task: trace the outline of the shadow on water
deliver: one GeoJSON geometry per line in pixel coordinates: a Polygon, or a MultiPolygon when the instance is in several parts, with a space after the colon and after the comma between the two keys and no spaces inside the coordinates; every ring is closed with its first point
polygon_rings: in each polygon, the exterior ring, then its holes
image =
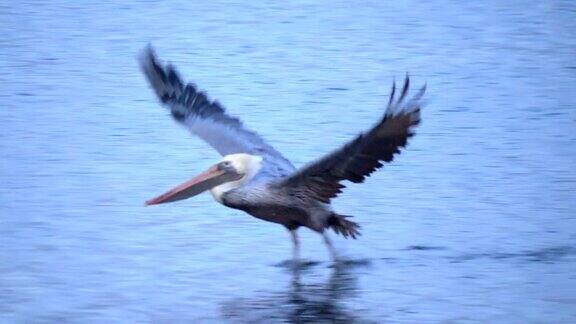
{"type": "Polygon", "coordinates": [[[370,260],[345,260],[330,267],[330,274],[325,282],[307,283],[306,277],[313,274],[313,268],[320,263],[316,262],[304,262],[297,266],[289,262],[281,264],[290,272],[291,278],[289,285],[284,291],[274,292],[266,292],[251,298],[239,298],[228,301],[222,305],[222,313],[225,318],[243,322],[268,323],[272,322],[289,323],[364,323],[368,322],[357,317],[354,311],[346,307],[345,301],[355,296],[358,289],[356,269],[370,265],[370,260]]]}
{"type": "Polygon", "coordinates": [[[479,259],[490,259],[499,260],[516,259],[530,262],[545,263],[553,263],[562,260],[563,258],[576,255],[576,248],[571,246],[556,246],[554,247],[548,247],[536,250],[532,250],[514,253],[497,252],[485,253],[469,253],[450,258],[451,262],[457,263],[479,259]]]}
{"type": "MultiPolygon", "coordinates": [[[[459,263],[481,259],[498,260],[515,260],[539,263],[552,263],[559,262],[567,258],[576,256],[576,247],[568,245],[559,245],[539,248],[534,250],[528,250],[517,252],[508,252],[492,251],[467,253],[451,256],[445,256],[451,263],[459,263]]],[[[448,251],[449,249],[445,247],[420,245],[412,245],[408,247],[401,250],[401,251],[424,252],[448,251]]],[[[383,258],[380,260],[398,260],[395,258],[383,258]]]]}
{"type": "MultiPolygon", "coordinates": [[[[560,246],[556,246],[544,247],[533,250],[528,250],[517,252],[505,252],[495,251],[483,252],[465,253],[453,256],[445,257],[453,263],[459,263],[481,259],[504,260],[518,260],[539,263],[553,263],[561,261],[566,258],[576,256],[576,247],[567,245],[562,245],[560,246]]],[[[446,247],[413,245],[401,250],[404,251],[411,251],[426,252],[445,251],[450,250],[446,247]]],[[[394,258],[382,258],[382,260],[397,260],[394,258]]]]}

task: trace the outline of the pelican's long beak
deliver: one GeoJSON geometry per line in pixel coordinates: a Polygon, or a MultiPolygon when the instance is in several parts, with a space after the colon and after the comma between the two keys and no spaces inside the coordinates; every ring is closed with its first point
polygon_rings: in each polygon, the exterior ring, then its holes
{"type": "Polygon", "coordinates": [[[183,183],[161,195],[145,202],[146,206],[176,201],[186,199],[197,195],[214,187],[229,181],[238,180],[240,176],[237,173],[219,169],[218,165],[215,165],[188,181],[183,183]]]}

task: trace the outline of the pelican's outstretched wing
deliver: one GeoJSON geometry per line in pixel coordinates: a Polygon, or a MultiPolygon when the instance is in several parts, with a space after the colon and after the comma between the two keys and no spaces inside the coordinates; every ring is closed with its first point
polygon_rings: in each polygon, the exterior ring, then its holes
{"type": "Polygon", "coordinates": [[[425,85],[410,100],[405,101],[409,88],[409,79],[407,75],[399,97],[395,98],[396,90],[395,84],[393,85],[387,109],[382,120],[366,132],[359,135],[353,140],[337,150],[314,162],[300,169],[293,174],[276,183],[277,189],[287,190],[292,195],[303,197],[311,197],[317,200],[327,203],[339,194],[344,186],[340,182],[346,180],[356,183],[360,183],[375,170],[383,166],[382,162],[391,162],[395,154],[400,153],[400,148],[406,146],[409,137],[413,136],[413,127],[419,124],[420,118],[421,99],[425,91],[425,85]]]}
{"type": "Polygon", "coordinates": [[[161,102],[169,109],[172,116],[177,122],[185,126],[190,132],[204,140],[222,155],[238,153],[245,153],[262,156],[269,167],[273,167],[275,175],[286,174],[293,171],[294,167],[285,157],[261,138],[258,134],[245,128],[239,119],[227,114],[224,108],[216,101],[212,101],[192,83],[185,84],[172,65],[163,65],[157,59],[152,47],[148,46],[143,52],[140,58],[141,68],[161,102]]]}

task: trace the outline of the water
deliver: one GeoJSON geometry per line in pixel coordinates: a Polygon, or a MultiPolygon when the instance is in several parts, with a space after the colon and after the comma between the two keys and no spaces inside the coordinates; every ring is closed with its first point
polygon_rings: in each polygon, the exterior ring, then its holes
{"type": "Polygon", "coordinates": [[[527,1],[459,3],[437,0],[424,3],[367,1],[353,6],[345,1],[276,3],[199,2],[145,3],[32,1],[0,4],[0,123],[0,322],[259,322],[443,322],[570,323],[576,321],[576,172],[576,113],[573,92],[576,87],[576,6],[570,1],[527,1]],[[382,112],[392,80],[410,72],[415,84],[428,83],[428,102],[418,134],[398,160],[360,185],[352,185],[334,204],[339,213],[355,215],[365,234],[357,241],[333,239],[345,262],[332,266],[319,236],[302,229],[303,256],[311,262],[300,270],[283,266],[291,257],[289,237],[284,228],[217,205],[208,194],[174,204],[143,208],[143,202],[198,172],[219,158],[213,150],[175,125],[157,103],[137,67],[136,55],[150,41],[162,58],[174,62],[186,78],[195,81],[300,166],[338,146],[374,122],[382,112]]]}

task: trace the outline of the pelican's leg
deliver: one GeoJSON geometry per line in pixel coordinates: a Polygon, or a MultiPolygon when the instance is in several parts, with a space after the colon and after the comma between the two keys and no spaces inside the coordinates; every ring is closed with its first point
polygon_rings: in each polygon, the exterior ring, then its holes
{"type": "Polygon", "coordinates": [[[297,233],[295,229],[294,230],[290,230],[291,237],[293,245],[293,259],[294,261],[298,261],[299,259],[299,241],[297,233]]]}
{"type": "Polygon", "coordinates": [[[321,233],[322,234],[324,241],[328,249],[332,259],[334,262],[338,261],[337,253],[336,252],[328,235],[325,231],[321,233]]]}

